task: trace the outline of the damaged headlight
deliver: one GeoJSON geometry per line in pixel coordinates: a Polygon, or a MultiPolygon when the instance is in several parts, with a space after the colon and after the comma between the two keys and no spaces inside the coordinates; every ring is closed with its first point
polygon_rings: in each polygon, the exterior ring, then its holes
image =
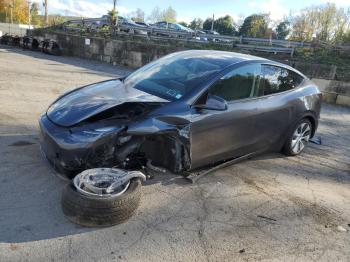
{"type": "Polygon", "coordinates": [[[120,136],[122,137],[118,137],[118,145],[122,145],[122,144],[126,143],[131,140],[132,136],[120,136]]]}
{"type": "Polygon", "coordinates": [[[91,130],[86,130],[82,131],[83,133],[88,134],[95,135],[106,132],[110,132],[114,130],[116,130],[116,128],[114,127],[103,127],[99,128],[91,130]]]}

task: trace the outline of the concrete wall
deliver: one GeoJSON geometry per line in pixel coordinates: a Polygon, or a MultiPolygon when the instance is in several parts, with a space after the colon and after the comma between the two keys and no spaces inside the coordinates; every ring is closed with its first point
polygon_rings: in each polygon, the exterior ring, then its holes
{"type": "MultiPolygon", "coordinates": [[[[26,34],[26,33],[29,28],[29,26],[24,24],[16,24],[4,23],[0,23],[0,31],[1,31],[3,35],[7,33],[10,34],[21,36],[27,35],[26,34]]],[[[33,28],[33,26],[30,27],[33,28]]]]}
{"type": "Polygon", "coordinates": [[[107,63],[118,64],[133,68],[138,68],[160,57],[170,53],[187,49],[183,46],[179,45],[170,45],[166,43],[155,43],[146,39],[135,36],[134,39],[121,39],[119,40],[95,37],[85,37],[60,33],[46,33],[34,30],[33,37],[42,40],[46,38],[55,39],[61,48],[64,55],[73,56],[102,61],[107,63]]]}
{"type": "Polygon", "coordinates": [[[330,80],[315,78],[313,78],[312,81],[317,84],[321,91],[339,93],[337,94],[349,95],[350,97],[350,82],[338,81],[334,80],[330,80]]]}
{"type": "Polygon", "coordinates": [[[350,82],[345,82],[333,80],[317,79],[316,80],[315,78],[311,80],[316,84],[317,84],[320,90],[323,94],[323,98],[325,102],[330,103],[342,105],[350,106],[350,82]]]}

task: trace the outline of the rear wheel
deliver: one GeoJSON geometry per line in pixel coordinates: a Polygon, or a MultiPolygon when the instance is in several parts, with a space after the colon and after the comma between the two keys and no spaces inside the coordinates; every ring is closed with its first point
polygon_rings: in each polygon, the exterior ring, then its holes
{"type": "Polygon", "coordinates": [[[296,124],[291,133],[290,133],[282,150],[284,154],[291,156],[294,156],[299,154],[303,151],[309,140],[311,136],[312,132],[312,127],[311,123],[308,119],[304,118],[296,124]]]}

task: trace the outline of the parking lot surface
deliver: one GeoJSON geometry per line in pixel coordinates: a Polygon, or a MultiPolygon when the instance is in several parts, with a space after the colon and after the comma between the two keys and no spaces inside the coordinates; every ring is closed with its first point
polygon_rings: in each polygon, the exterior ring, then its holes
{"type": "Polygon", "coordinates": [[[277,153],[266,154],[212,173],[203,178],[196,184],[191,184],[180,177],[169,175],[160,175],[146,182],[143,188],[143,198],[138,213],[126,223],[108,228],[85,228],[71,223],[63,215],[60,205],[61,189],[68,183],[56,177],[41,155],[38,143],[38,117],[59,94],[74,87],[126,74],[129,70],[105,64],[73,58],[48,56],[43,54],[17,49],[0,48],[0,261],[350,261],[350,109],[324,104],[318,134],[322,139],[322,145],[310,144],[302,155],[295,157],[286,157],[277,153]]]}

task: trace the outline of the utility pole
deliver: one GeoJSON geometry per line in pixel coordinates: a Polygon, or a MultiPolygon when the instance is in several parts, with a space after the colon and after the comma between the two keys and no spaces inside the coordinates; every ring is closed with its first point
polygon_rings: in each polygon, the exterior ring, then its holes
{"type": "Polygon", "coordinates": [[[13,24],[13,14],[14,2],[13,0],[11,5],[10,3],[10,14],[11,24],[13,24]]]}
{"type": "Polygon", "coordinates": [[[29,0],[28,3],[28,22],[29,28],[30,30],[31,22],[31,1],[29,0]]]}
{"type": "Polygon", "coordinates": [[[211,31],[213,31],[214,25],[214,13],[213,15],[211,29],[211,31]]]}
{"type": "Polygon", "coordinates": [[[116,6],[117,0],[113,0],[113,10],[112,10],[116,15],[115,20],[113,24],[114,29],[112,30],[115,31],[115,27],[118,27],[118,15],[116,13],[116,6]]]}
{"type": "Polygon", "coordinates": [[[45,9],[45,26],[47,27],[49,23],[48,18],[48,0],[44,0],[44,4],[43,2],[45,9]]]}

